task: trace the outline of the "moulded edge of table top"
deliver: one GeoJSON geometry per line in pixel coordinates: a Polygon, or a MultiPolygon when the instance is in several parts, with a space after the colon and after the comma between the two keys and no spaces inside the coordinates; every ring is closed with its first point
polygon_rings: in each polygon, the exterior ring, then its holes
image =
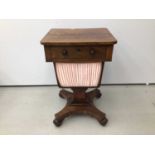
{"type": "Polygon", "coordinates": [[[111,34],[107,28],[88,28],[86,29],[51,29],[45,36],[41,41],[41,44],[46,45],[60,46],[71,45],[112,45],[116,43],[117,43],[117,41],[113,35],[111,34]]]}

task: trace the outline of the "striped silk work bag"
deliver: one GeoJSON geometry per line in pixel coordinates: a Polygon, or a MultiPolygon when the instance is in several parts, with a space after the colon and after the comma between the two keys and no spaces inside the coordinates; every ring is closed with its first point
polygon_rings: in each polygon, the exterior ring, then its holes
{"type": "Polygon", "coordinates": [[[55,67],[57,76],[60,86],[65,87],[94,87],[98,85],[99,83],[100,78],[102,70],[102,62],[84,63],[63,63],[57,62],[56,64],[55,62],[55,67]]]}

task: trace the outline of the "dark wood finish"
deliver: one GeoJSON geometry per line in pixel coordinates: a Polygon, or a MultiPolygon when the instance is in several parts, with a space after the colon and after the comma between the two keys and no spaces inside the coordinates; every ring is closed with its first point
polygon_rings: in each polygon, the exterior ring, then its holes
{"type": "Polygon", "coordinates": [[[58,46],[70,45],[68,46],[75,45],[91,45],[89,46],[96,45],[111,45],[117,43],[117,41],[109,31],[107,28],[91,28],[87,29],[51,29],[47,34],[41,41],[41,44],[46,45],[55,46],[59,45],[58,46]]]}
{"type": "MultiPolygon", "coordinates": [[[[57,62],[75,63],[88,62],[102,62],[102,72],[103,72],[104,61],[112,61],[113,45],[118,42],[106,28],[93,28],[95,29],[89,28],[91,29],[53,29],[49,31],[45,37],[40,42],[44,45],[46,61],[49,62],[54,62],[54,64],[57,62]]],[[[102,74],[101,72],[99,83],[95,88],[95,89],[86,93],[87,87],[75,87],[77,88],[70,87],[74,92],[65,91],[64,89],[60,91],[59,96],[67,100],[66,106],[59,112],[55,114],[55,118],[53,122],[56,126],[60,126],[65,118],[73,114],[87,114],[97,119],[101,125],[105,125],[108,121],[104,113],[99,110],[94,106],[93,101],[94,98],[100,98],[101,92],[96,88],[100,86],[102,74]]],[[[58,78],[57,79],[58,84],[61,88],[58,78]]],[[[56,76],[57,77],[57,73],[56,76]]]]}
{"type": "Polygon", "coordinates": [[[49,62],[53,61],[56,62],[90,62],[107,61],[111,61],[112,59],[112,55],[113,45],[105,46],[101,45],[103,46],[60,46],[62,47],[56,46],[45,46],[46,61],[49,62]]]}
{"type": "Polygon", "coordinates": [[[92,62],[97,61],[101,61],[106,59],[106,50],[107,50],[105,46],[73,46],[53,47],[52,47],[48,46],[50,47],[45,47],[46,56],[46,60],[48,61],[65,62],[73,62],[77,61],[77,62],[81,61],[85,62],[92,61],[92,62]]]}
{"type": "Polygon", "coordinates": [[[100,124],[104,126],[107,122],[108,121],[106,117],[105,113],[102,112],[95,107],[93,103],[93,99],[95,98],[99,98],[101,97],[101,93],[99,89],[95,89],[92,91],[86,93],[87,88],[72,88],[73,92],[73,93],[70,92],[65,90],[61,90],[59,94],[60,97],[66,99],[67,99],[67,103],[65,107],[59,112],[55,114],[55,118],[53,122],[56,126],[60,126],[65,118],[71,115],[76,114],[84,114],[89,115],[97,119],[100,124]]]}

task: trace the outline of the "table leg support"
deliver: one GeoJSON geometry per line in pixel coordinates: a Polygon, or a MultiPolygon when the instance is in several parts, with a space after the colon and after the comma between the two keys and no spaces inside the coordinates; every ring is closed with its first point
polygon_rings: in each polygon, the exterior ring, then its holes
{"type": "Polygon", "coordinates": [[[94,90],[87,93],[85,89],[74,88],[73,91],[73,93],[70,92],[65,90],[61,90],[59,94],[59,96],[65,99],[67,99],[67,103],[65,107],[59,112],[55,114],[55,118],[53,122],[56,126],[61,126],[62,123],[65,118],[71,115],[76,114],[86,114],[91,116],[97,119],[100,124],[104,126],[107,122],[108,121],[106,117],[105,113],[104,113],[98,109],[97,109],[93,103],[93,99],[101,97],[101,93],[99,89],[94,89],[94,90]]]}

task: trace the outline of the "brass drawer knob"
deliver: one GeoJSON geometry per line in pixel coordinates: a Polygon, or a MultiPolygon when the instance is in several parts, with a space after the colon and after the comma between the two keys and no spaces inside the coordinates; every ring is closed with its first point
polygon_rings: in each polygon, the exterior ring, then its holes
{"type": "Polygon", "coordinates": [[[68,54],[68,51],[66,49],[62,51],[62,55],[65,56],[69,55],[68,54]]]}

